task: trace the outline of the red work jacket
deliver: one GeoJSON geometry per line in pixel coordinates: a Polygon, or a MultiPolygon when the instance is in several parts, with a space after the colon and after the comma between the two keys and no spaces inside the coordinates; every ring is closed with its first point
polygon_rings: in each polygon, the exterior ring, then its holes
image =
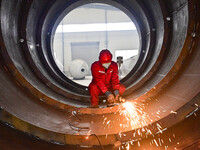
{"type": "Polygon", "coordinates": [[[99,61],[97,61],[93,63],[91,67],[92,77],[93,75],[92,83],[97,85],[101,90],[104,94],[109,88],[113,88],[111,89],[115,90],[119,89],[119,82],[118,71],[118,67],[117,63],[116,63],[112,61],[111,60],[111,64],[108,69],[105,69],[99,61]]]}

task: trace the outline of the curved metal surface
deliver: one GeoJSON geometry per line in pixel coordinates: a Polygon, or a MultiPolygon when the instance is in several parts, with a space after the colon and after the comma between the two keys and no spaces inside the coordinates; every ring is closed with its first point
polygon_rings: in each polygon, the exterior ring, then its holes
{"type": "MultiPolygon", "coordinates": [[[[89,105],[89,95],[84,89],[61,75],[56,69],[49,54],[51,51],[51,41],[53,34],[52,30],[65,13],[82,4],[88,3],[92,1],[83,1],[41,0],[30,0],[14,1],[1,0],[0,15],[1,15],[0,46],[0,92],[1,120],[15,128],[39,138],[56,144],[89,146],[88,150],[94,145],[100,145],[99,138],[102,145],[111,145],[108,149],[113,147],[116,141],[126,142],[132,140],[146,143],[145,135],[132,136],[136,132],[142,130],[143,126],[138,126],[134,128],[130,126],[120,126],[127,120],[119,112],[121,105],[109,108],[87,108],[89,105]],[[126,136],[120,136],[121,133],[126,134],[126,136]],[[109,125],[104,122],[109,120],[109,125]],[[56,22],[55,17],[59,18],[56,22]]],[[[190,116],[195,110],[199,109],[200,103],[200,49],[200,41],[199,37],[200,33],[200,2],[197,0],[163,0],[158,0],[148,1],[149,0],[106,1],[100,0],[91,2],[104,2],[119,7],[136,20],[142,39],[141,52],[145,49],[144,55],[140,56],[146,58],[139,60],[137,68],[133,68],[132,72],[122,81],[127,85],[127,90],[125,94],[126,98],[131,102],[135,101],[141,103],[145,106],[144,111],[148,113],[151,119],[152,132],[156,134],[159,130],[156,127],[157,123],[162,124],[163,129],[171,127],[172,130],[165,131],[164,137],[173,132],[180,132],[179,127],[184,124],[190,126],[189,119],[184,119],[190,116]],[[155,114],[159,112],[159,119],[155,114]]],[[[199,140],[200,131],[196,130],[200,120],[193,117],[192,121],[195,129],[195,131],[188,130],[186,134],[189,138],[188,144],[176,145],[182,148],[192,144],[192,140],[199,140]],[[188,132],[196,132],[195,136],[189,134],[188,132]]],[[[148,140],[153,140],[149,136],[148,140]]],[[[78,149],[82,147],[75,147],[78,149]]]]}
{"type": "MultiPolygon", "coordinates": [[[[158,134],[153,137],[150,137],[145,139],[138,142],[138,141],[133,142],[133,145],[130,144],[129,150],[130,149],[138,150],[143,149],[156,149],[154,150],[172,149],[196,150],[200,149],[200,136],[199,132],[200,120],[200,111],[196,112],[197,116],[193,115],[190,117],[170,128],[162,134],[158,134]],[[165,143],[160,146],[161,141],[165,141],[163,142],[165,143]],[[156,142],[155,144],[155,140],[156,138],[156,142]]],[[[52,150],[77,150],[82,149],[80,150],[98,149],[103,149],[99,146],[94,146],[96,145],[85,147],[81,147],[81,149],[79,145],[62,145],[62,143],[54,142],[56,141],[51,140],[51,142],[52,143],[41,140],[37,137],[26,133],[20,132],[15,129],[10,128],[10,126],[3,124],[5,123],[0,122],[0,130],[1,134],[0,139],[0,147],[1,149],[12,150],[17,148],[21,150],[39,150],[37,149],[47,150],[51,149],[52,150]]],[[[106,150],[118,150],[119,148],[115,146],[111,145],[107,145],[103,147],[106,150]]],[[[96,138],[92,138],[91,140],[98,142],[96,138]]],[[[124,148],[127,144],[123,144],[124,148]]]]}

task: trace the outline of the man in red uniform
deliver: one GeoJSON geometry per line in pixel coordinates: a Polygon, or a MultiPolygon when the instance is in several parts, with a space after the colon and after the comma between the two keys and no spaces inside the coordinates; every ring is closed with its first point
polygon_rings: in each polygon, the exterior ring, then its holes
{"type": "Polygon", "coordinates": [[[112,104],[119,101],[120,95],[122,95],[124,93],[125,89],[124,85],[120,84],[118,74],[118,66],[116,62],[112,61],[112,55],[109,50],[105,49],[106,50],[102,50],[99,55],[99,61],[94,62],[91,67],[91,70],[93,78],[92,81],[89,86],[89,90],[91,98],[91,103],[92,107],[98,107],[99,103],[99,96],[105,94],[108,104],[112,104]]]}

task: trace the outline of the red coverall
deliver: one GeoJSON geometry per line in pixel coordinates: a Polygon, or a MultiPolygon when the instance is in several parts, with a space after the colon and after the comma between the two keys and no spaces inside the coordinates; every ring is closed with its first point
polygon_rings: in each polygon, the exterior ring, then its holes
{"type": "Polygon", "coordinates": [[[119,90],[119,94],[121,95],[124,93],[125,89],[124,85],[120,84],[118,74],[118,66],[116,62],[111,61],[111,64],[108,69],[105,69],[102,65],[100,61],[97,61],[92,64],[91,69],[93,78],[92,81],[89,86],[89,90],[91,97],[91,102],[92,106],[98,105],[99,103],[99,96],[104,94],[106,91],[110,91],[112,92],[115,90],[119,90]]]}

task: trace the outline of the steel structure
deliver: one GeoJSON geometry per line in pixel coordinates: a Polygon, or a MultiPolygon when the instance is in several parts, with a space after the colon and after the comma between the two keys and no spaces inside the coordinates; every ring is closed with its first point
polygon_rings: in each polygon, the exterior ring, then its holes
{"type": "Polygon", "coordinates": [[[127,142],[131,140],[130,148],[137,149],[200,149],[200,114],[199,110],[200,102],[200,20],[200,0],[194,0],[89,0],[0,0],[0,7],[1,22],[0,43],[0,102],[1,110],[0,117],[1,121],[0,128],[0,149],[19,149],[23,150],[38,149],[118,149],[121,143],[121,148],[127,146],[127,142]],[[122,81],[127,88],[124,96],[130,102],[134,102],[141,103],[145,106],[144,111],[148,113],[151,119],[151,135],[139,134],[132,136],[136,133],[143,130],[143,125],[136,128],[129,126],[124,127],[119,125],[126,122],[126,118],[120,114],[119,110],[121,105],[109,108],[89,108],[89,94],[86,87],[75,83],[66,77],[58,68],[53,59],[51,51],[53,37],[56,27],[66,14],[77,7],[89,3],[104,3],[112,5],[124,11],[132,20],[138,29],[141,42],[140,49],[140,53],[138,61],[131,71],[122,81]],[[168,140],[164,143],[155,142],[155,138],[168,140]],[[105,123],[105,118],[110,121],[107,127],[105,123]],[[162,130],[157,128],[158,123],[162,125],[162,130]],[[159,113],[159,118],[154,114],[159,113]]]}

